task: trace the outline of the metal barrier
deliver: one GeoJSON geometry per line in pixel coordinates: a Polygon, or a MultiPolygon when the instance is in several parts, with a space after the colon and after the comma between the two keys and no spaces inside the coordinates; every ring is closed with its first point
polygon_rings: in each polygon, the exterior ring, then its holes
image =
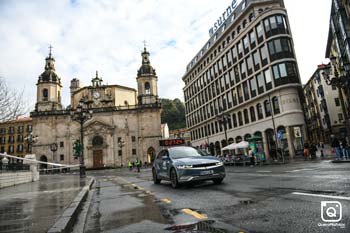
{"type": "Polygon", "coordinates": [[[4,164],[0,163],[0,170],[1,174],[3,172],[7,172],[24,171],[29,171],[30,169],[30,165],[26,164],[18,163],[12,163],[4,164]]]}

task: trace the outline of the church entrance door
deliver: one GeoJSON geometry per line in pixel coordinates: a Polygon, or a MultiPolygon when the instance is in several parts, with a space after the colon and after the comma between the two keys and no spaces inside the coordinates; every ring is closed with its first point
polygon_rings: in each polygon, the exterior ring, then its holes
{"type": "Polygon", "coordinates": [[[102,150],[94,150],[93,153],[93,166],[94,168],[98,168],[103,167],[103,154],[102,150]]]}

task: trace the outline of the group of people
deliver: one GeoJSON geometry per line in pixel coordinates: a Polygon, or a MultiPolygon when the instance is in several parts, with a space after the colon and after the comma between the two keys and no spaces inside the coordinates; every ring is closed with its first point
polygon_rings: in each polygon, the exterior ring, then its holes
{"type": "MultiPolygon", "coordinates": [[[[331,145],[331,152],[330,150],[331,155],[335,155],[335,159],[338,160],[346,159],[350,159],[350,149],[349,142],[348,144],[346,138],[342,138],[339,140],[336,136],[332,135],[331,136],[331,142],[330,147],[331,145]]],[[[325,156],[324,155],[324,145],[325,144],[321,143],[316,144],[315,142],[310,143],[306,142],[304,144],[304,160],[312,159],[310,160],[316,159],[316,152],[318,151],[318,147],[320,147],[321,151],[321,157],[325,156]]]]}
{"type": "Polygon", "coordinates": [[[129,159],[128,163],[128,167],[130,171],[131,171],[136,168],[137,172],[140,172],[140,167],[141,169],[142,163],[140,159],[139,161],[138,157],[135,162],[133,161],[132,163],[129,159]]]}
{"type": "Polygon", "coordinates": [[[333,152],[335,155],[336,160],[349,159],[350,159],[350,147],[348,144],[346,139],[344,138],[343,138],[339,140],[337,137],[333,136],[332,135],[331,145],[333,152]]]}
{"type": "Polygon", "coordinates": [[[313,141],[310,145],[308,142],[305,142],[304,145],[304,160],[308,160],[309,159],[313,160],[316,159],[316,153],[318,149],[317,148],[317,144],[314,142],[313,141]]]}

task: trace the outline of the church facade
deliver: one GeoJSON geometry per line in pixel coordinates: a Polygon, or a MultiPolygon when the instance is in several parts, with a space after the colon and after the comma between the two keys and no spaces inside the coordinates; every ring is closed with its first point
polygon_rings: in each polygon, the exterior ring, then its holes
{"type": "Polygon", "coordinates": [[[158,97],[157,78],[155,70],[150,63],[148,52],[145,47],[142,56],[142,64],[137,73],[137,90],[132,88],[118,85],[104,85],[102,78],[97,75],[91,80],[91,85],[82,87],[78,79],[72,79],[70,87],[70,105],[64,109],[61,103],[61,80],[55,70],[55,60],[51,54],[46,58],[45,71],[38,77],[37,88],[37,99],[35,110],[30,113],[33,120],[33,134],[38,136],[37,142],[33,144],[33,153],[36,154],[38,160],[72,165],[79,164],[79,159],[73,156],[73,145],[76,140],[80,140],[81,132],[83,133],[84,157],[84,163],[87,168],[112,167],[126,166],[129,161],[134,161],[138,158],[143,162],[153,162],[156,153],[159,149],[159,141],[161,137],[161,105],[158,97]],[[71,113],[79,109],[80,105],[84,111],[89,111],[91,118],[87,119],[82,125],[73,119],[71,113]]]}

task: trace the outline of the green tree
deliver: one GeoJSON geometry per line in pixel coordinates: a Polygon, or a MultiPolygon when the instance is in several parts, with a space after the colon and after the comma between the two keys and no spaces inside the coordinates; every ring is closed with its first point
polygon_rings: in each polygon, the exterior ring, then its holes
{"type": "Polygon", "coordinates": [[[173,100],[169,99],[161,99],[162,107],[161,122],[163,123],[167,123],[170,131],[171,130],[178,129],[187,127],[186,126],[185,117],[185,108],[184,103],[180,100],[176,98],[176,99],[173,100]]]}

